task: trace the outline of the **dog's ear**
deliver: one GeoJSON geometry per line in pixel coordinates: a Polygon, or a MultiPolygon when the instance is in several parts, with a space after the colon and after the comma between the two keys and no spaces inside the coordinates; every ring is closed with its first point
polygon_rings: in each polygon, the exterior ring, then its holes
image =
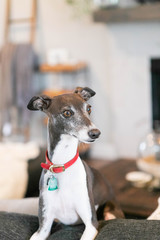
{"type": "Polygon", "coordinates": [[[78,94],[86,101],[90,99],[90,98],[96,94],[93,90],[87,87],[81,88],[83,87],[77,87],[74,92],[78,94]]]}
{"type": "Polygon", "coordinates": [[[50,106],[51,100],[52,99],[45,95],[42,96],[34,96],[29,102],[27,106],[28,109],[31,110],[40,110],[42,111],[46,109],[50,106]]]}

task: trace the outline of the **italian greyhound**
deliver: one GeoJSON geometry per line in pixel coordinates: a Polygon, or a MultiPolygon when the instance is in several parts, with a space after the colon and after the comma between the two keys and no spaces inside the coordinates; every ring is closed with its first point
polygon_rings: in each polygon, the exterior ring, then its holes
{"type": "MultiPolygon", "coordinates": [[[[109,185],[107,185],[99,173],[95,170],[90,168],[85,162],[80,159],[79,154],[77,150],[79,141],[85,143],[90,143],[95,141],[100,136],[100,132],[90,120],[91,107],[87,102],[91,97],[95,95],[94,91],[87,87],[83,88],[78,87],[74,92],[57,96],[51,98],[47,96],[36,96],[31,99],[27,107],[31,110],[40,110],[47,114],[48,118],[48,149],[46,153],[46,163],[42,163],[41,165],[43,169],[40,181],[39,212],[39,229],[32,235],[31,240],[46,240],[50,233],[54,219],[68,225],[83,223],[85,224],[85,229],[81,237],[81,240],[94,240],[98,232],[98,223],[96,213],[96,208],[101,205],[104,205],[110,197],[111,193],[109,185]]],[[[111,212],[108,218],[115,218],[111,212]]],[[[114,208],[112,203],[112,207],[107,205],[106,209],[114,208]]]]}

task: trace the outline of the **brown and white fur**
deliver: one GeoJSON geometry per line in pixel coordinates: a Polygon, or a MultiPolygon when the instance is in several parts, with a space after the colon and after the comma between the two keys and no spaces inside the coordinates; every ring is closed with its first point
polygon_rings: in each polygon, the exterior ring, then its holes
{"type": "MultiPolygon", "coordinates": [[[[94,240],[97,234],[98,223],[96,213],[96,207],[105,204],[111,195],[110,188],[104,181],[100,174],[96,170],[89,168],[87,164],[80,159],[80,156],[77,161],[70,167],[61,173],[54,174],[58,181],[58,189],[54,191],[48,191],[47,183],[52,174],[49,170],[43,170],[40,181],[39,214],[39,229],[32,235],[31,240],[44,240],[49,236],[53,221],[57,220],[67,225],[76,224],[83,222],[85,225],[85,229],[80,240],[94,240]]],[[[60,95],[53,98],[46,96],[36,96],[31,99],[27,107],[31,110],[40,110],[46,113],[48,117],[48,158],[55,164],[63,164],[67,162],[75,156],[79,141],[86,143],[90,143],[100,136],[100,132],[91,121],[90,118],[91,107],[87,102],[89,98],[95,95],[95,92],[89,88],[77,88],[74,93],[60,95]]],[[[111,218],[114,218],[114,214],[110,214],[111,218]]]]}

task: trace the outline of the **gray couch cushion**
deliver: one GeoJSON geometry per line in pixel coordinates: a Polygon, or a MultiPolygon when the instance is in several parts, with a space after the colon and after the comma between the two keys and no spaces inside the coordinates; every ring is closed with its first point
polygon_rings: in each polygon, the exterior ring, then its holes
{"type": "MultiPolygon", "coordinates": [[[[100,222],[100,230],[96,240],[160,240],[160,222],[152,220],[151,221],[143,220],[121,219],[114,219],[116,220],[104,221],[100,222]]],[[[35,216],[25,215],[12,213],[8,213],[0,212],[0,240],[28,240],[33,233],[38,229],[38,218],[35,216]]],[[[84,226],[83,224],[75,226],[67,226],[60,224],[54,223],[52,228],[52,232],[48,240],[79,240],[84,230],[84,226]]]]}
{"type": "Polygon", "coordinates": [[[123,219],[115,219],[113,220],[107,221],[103,221],[101,224],[101,228],[97,237],[96,236],[96,240],[160,240],[160,221],[150,220],[143,220],[123,219]]]}

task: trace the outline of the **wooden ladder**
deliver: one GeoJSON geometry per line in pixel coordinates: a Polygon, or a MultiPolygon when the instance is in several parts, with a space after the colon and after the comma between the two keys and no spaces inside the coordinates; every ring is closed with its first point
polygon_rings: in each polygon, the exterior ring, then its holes
{"type": "Polygon", "coordinates": [[[30,37],[29,42],[32,43],[34,42],[35,36],[36,21],[37,9],[37,0],[31,0],[33,1],[32,4],[31,16],[28,18],[23,18],[11,19],[10,15],[11,15],[12,0],[6,0],[6,15],[5,28],[4,39],[5,43],[8,42],[9,42],[9,29],[11,24],[15,24],[28,23],[30,24],[30,37]]]}

